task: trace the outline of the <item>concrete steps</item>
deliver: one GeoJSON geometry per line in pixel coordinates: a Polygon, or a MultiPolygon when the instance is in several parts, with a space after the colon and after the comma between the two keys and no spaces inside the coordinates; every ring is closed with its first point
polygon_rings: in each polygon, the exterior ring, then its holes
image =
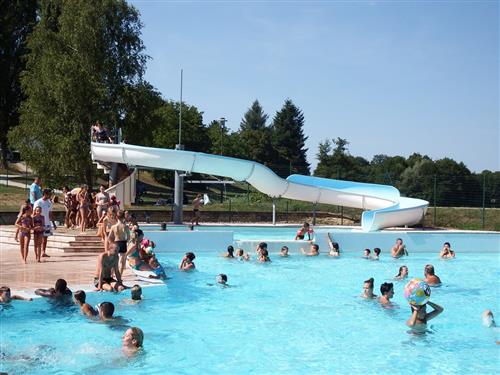
{"type": "MultiPolygon", "coordinates": [[[[89,231],[84,234],[79,234],[77,230],[70,230],[60,227],[55,231],[53,236],[50,236],[47,242],[47,250],[51,252],[76,253],[80,253],[84,252],[89,253],[99,253],[103,252],[104,248],[102,241],[95,233],[95,231],[89,231]]],[[[16,244],[15,237],[16,228],[13,226],[0,226],[0,246],[3,244],[16,244]]],[[[29,247],[33,247],[33,241],[32,240],[29,247]]]]}

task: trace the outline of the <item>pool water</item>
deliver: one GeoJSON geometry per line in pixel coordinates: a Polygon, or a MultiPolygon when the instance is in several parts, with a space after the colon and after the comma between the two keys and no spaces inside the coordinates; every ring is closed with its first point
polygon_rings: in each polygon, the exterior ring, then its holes
{"type": "Polygon", "coordinates": [[[111,328],[104,324],[92,322],[80,315],[75,307],[61,307],[41,299],[31,302],[14,301],[11,306],[0,308],[2,360],[0,370],[8,373],[65,374],[89,373],[122,374],[142,373],[155,374],[249,374],[413,373],[482,373],[498,373],[500,346],[494,342],[500,339],[498,329],[481,326],[481,312],[490,308],[500,319],[498,254],[464,254],[451,261],[438,260],[433,253],[417,253],[406,259],[395,260],[384,257],[379,261],[369,261],[349,253],[336,260],[323,254],[318,257],[307,257],[295,254],[287,258],[272,257],[273,262],[268,264],[230,260],[208,253],[197,254],[197,272],[181,273],[175,269],[183,255],[179,253],[160,253],[160,260],[171,266],[168,285],[143,289],[144,300],[135,305],[125,303],[130,294],[88,293],[88,302],[94,304],[107,300],[116,303],[116,314],[128,319],[129,325],[141,327],[145,334],[144,351],[133,359],[125,359],[121,352],[121,337],[126,327],[111,328]],[[377,292],[382,282],[392,280],[400,265],[407,264],[411,277],[421,277],[426,263],[433,263],[444,285],[432,290],[431,301],[444,307],[444,312],[429,323],[427,332],[422,335],[414,335],[405,324],[410,315],[410,310],[403,297],[404,282],[395,282],[394,309],[384,309],[375,301],[365,301],[360,296],[364,279],[374,276],[377,292]],[[227,273],[231,287],[210,286],[218,273],[227,273]]]}

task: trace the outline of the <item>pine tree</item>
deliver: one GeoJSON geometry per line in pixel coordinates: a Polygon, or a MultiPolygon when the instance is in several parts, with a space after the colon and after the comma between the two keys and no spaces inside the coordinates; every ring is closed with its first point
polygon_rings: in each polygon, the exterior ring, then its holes
{"type": "Polygon", "coordinates": [[[294,105],[290,99],[287,99],[284,104],[281,110],[277,112],[273,120],[272,128],[272,147],[275,152],[272,162],[272,168],[280,175],[286,177],[290,172],[309,175],[310,171],[306,156],[307,148],[305,148],[305,142],[308,138],[303,134],[304,118],[302,111],[294,105]]]}
{"type": "Polygon", "coordinates": [[[241,143],[241,157],[264,164],[268,163],[271,153],[272,148],[271,141],[271,130],[266,124],[268,117],[264,112],[258,100],[255,100],[252,105],[245,114],[240,124],[239,136],[241,143]]]}

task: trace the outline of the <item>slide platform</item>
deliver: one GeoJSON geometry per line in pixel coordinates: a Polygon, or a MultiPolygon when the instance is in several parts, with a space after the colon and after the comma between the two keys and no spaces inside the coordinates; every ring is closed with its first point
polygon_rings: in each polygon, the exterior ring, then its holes
{"type": "Polygon", "coordinates": [[[136,167],[176,170],[220,176],[230,178],[236,181],[247,182],[263,193],[274,198],[284,198],[315,203],[321,203],[358,208],[365,210],[362,215],[362,231],[373,231],[395,226],[413,225],[420,222],[425,214],[429,203],[423,200],[401,197],[399,191],[392,186],[354,182],[299,175],[292,175],[285,179],[280,177],[267,167],[257,162],[222,156],[189,151],[146,147],[126,144],[108,144],[91,142],[91,149],[92,158],[96,163],[103,162],[114,162],[136,167]]]}

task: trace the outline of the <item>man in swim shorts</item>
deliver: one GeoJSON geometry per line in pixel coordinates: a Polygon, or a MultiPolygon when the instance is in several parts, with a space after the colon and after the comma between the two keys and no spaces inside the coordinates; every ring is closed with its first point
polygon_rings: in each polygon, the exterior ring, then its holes
{"type": "Polygon", "coordinates": [[[118,222],[111,227],[110,232],[108,236],[108,244],[114,242],[119,258],[119,262],[120,274],[123,274],[123,269],[124,271],[126,261],[127,245],[130,238],[130,230],[128,226],[125,222],[125,215],[123,211],[118,211],[117,218],[118,222]]]}
{"type": "Polygon", "coordinates": [[[197,194],[196,198],[193,201],[193,217],[191,223],[193,225],[199,225],[200,213],[200,207],[203,202],[203,199],[201,194],[197,194]]]}
{"type": "Polygon", "coordinates": [[[425,282],[431,286],[438,286],[442,283],[441,282],[440,278],[436,275],[435,276],[435,271],[433,265],[429,264],[427,264],[424,269],[425,282]]]}
{"type": "Polygon", "coordinates": [[[113,243],[108,245],[106,251],[98,256],[97,261],[97,274],[94,280],[96,288],[96,291],[121,291],[125,289],[125,287],[122,283],[121,274],[119,268],[119,259],[116,250],[116,245],[113,243]],[[114,273],[116,280],[112,277],[112,273],[114,273]]]}
{"type": "Polygon", "coordinates": [[[396,243],[392,248],[391,250],[391,254],[393,258],[399,258],[405,255],[408,256],[408,251],[407,253],[406,247],[403,243],[403,241],[401,238],[397,238],[396,243]]]}

